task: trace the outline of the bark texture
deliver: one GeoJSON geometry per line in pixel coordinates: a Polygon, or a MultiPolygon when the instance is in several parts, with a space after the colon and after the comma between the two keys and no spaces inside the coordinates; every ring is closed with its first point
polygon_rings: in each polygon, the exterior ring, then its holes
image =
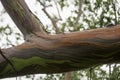
{"type": "Polygon", "coordinates": [[[7,59],[7,61],[1,54],[0,57],[0,78],[12,77],[25,75],[27,74],[48,73],[60,73],[62,72],[73,71],[88,68],[95,66],[104,64],[109,63],[116,63],[120,62],[120,27],[119,25],[109,28],[105,28],[101,29],[91,30],[80,32],[74,32],[66,34],[60,34],[52,35],[44,34],[44,33],[40,27],[42,27],[42,24],[37,22],[37,20],[30,11],[24,1],[25,0],[1,0],[2,3],[5,8],[9,14],[21,31],[25,36],[29,36],[27,39],[27,41],[20,45],[13,47],[5,49],[1,49],[0,53],[4,55],[7,59]]]}

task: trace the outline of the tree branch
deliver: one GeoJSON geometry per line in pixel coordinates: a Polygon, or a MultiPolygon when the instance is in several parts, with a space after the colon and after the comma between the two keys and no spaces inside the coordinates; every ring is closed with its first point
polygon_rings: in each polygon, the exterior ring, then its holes
{"type": "Polygon", "coordinates": [[[56,6],[59,18],[58,20],[62,20],[59,10],[56,0],[53,0],[56,6]]]}
{"type": "Polygon", "coordinates": [[[20,45],[5,49],[0,50],[0,53],[4,53],[4,58],[1,54],[0,59],[0,78],[3,78],[12,77],[30,74],[45,73],[58,73],[83,69],[85,68],[89,68],[93,66],[109,63],[116,63],[120,62],[120,32],[120,25],[117,26],[117,25],[110,28],[105,28],[101,29],[91,30],[80,32],[75,32],[67,34],[45,35],[43,34],[41,30],[38,26],[42,27],[40,26],[42,25],[36,21],[38,21],[33,14],[32,15],[28,8],[24,2],[24,0],[1,0],[1,1],[5,8],[16,24],[25,36],[28,35],[32,33],[36,35],[37,36],[30,36],[27,41],[20,45]],[[10,62],[11,63],[15,69],[11,68],[10,62]],[[17,71],[17,75],[15,71],[15,70],[17,71]],[[5,60],[8,59],[9,61],[5,60]]]}
{"type": "Polygon", "coordinates": [[[26,4],[24,0],[1,0],[2,3],[4,7],[8,13],[15,23],[20,30],[23,34],[25,37],[30,34],[32,33],[41,32],[43,35],[44,31],[42,28],[43,27],[42,23],[39,22],[37,18],[33,15],[26,4]]]}
{"type": "Polygon", "coordinates": [[[89,68],[93,66],[109,63],[115,63],[120,62],[120,33],[119,35],[120,30],[120,26],[115,26],[115,27],[99,29],[94,30],[90,30],[82,32],[75,32],[67,34],[48,35],[44,35],[44,38],[36,36],[37,37],[34,36],[29,39],[29,42],[26,42],[18,46],[5,49],[2,49],[2,52],[4,52],[4,55],[11,61],[18,73],[16,76],[16,73],[12,69],[7,61],[0,56],[0,78],[8,77],[19,76],[28,74],[47,73],[58,73],[70,71],[78,70],[86,68],[89,68]]]}
{"type": "Polygon", "coordinates": [[[57,20],[56,20],[50,16],[50,14],[46,11],[46,7],[45,4],[44,4],[39,0],[38,1],[43,7],[42,11],[43,9],[43,11],[51,21],[53,25],[53,26],[56,30],[56,33],[61,33],[61,31],[57,24],[57,20]]]}
{"type": "Polygon", "coordinates": [[[74,30],[74,31],[78,31],[78,28],[77,27],[79,23],[79,19],[82,13],[82,8],[83,0],[79,0],[79,6],[77,14],[77,16],[74,26],[73,24],[74,30]]]}
{"type": "Polygon", "coordinates": [[[72,72],[69,72],[65,73],[65,80],[71,80],[71,78],[72,72]]]}

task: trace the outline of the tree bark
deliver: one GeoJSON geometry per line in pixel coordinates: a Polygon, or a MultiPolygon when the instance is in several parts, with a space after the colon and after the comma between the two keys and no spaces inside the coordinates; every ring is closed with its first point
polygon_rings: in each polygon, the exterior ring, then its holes
{"type": "Polygon", "coordinates": [[[68,72],[66,73],[65,74],[65,80],[71,80],[72,72],[68,72]]]}
{"type": "Polygon", "coordinates": [[[45,31],[44,33],[42,26],[43,28],[43,24],[38,20],[34,14],[32,14],[32,13],[29,9],[24,0],[1,0],[2,3],[4,7],[12,19],[15,23],[19,29],[23,34],[25,38],[29,35],[33,33],[35,33],[40,32],[45,34],[45,31]]]}
{"type": "Polygon", "coordinates": [[[49,35],[42,32],[42,28],[38,28],[43,26],[40,24],[42,23],[38,23],[37,18],[36,20],[35,16],[31,15],[30,11],[24,1],[25,0],[1,0],[2,3],[5,8],[18,27],[25,36],[29,36],[26,41],[22,44],[17,46],[5,49],[1,49],[0,56],[0,78],[4,78],[11,77],[20,76],[29,74],[48,73],[60,73],[62,72],[73,71],[88,68],[95,66],[104,64],[109,63],[116,63],[120,62],[120,25],[109,28],[98,29],[79,32],[75,32],[64,34],[49,35]],[[2,56],[4,55],[5,57],[2,56]],[[4,58],[6,57],[7,59],[4,58]]]}

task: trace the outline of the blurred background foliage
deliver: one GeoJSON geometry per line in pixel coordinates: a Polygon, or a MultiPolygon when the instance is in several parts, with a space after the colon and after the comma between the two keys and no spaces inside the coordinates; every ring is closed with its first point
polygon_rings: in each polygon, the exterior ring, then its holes
{"type": "MultiPolygon", "coordinates": [[[[42,11],[43,13],[46,17],[45,17],[48,22],[43,22],[41,18],[40,19],[43,23],[45,27],[43,28],[50,34],[67,33],[76,31],[80,31],[99,28],[105,27],[110,24],[111,24],[115,25],[120,24],[120,4],[119,0],[37,0],[32,4],[37,5],[39,5],[38,10],[38,11],[42,11]]],[[[120,65],[118,64],[104,64],[106,65],[96,66],[95,66],[91,68],[78,71],[73,71],[71,76],[71,80],[120,80],[120,65]]],[[[16,27],[15,25],[10,25],[11,22],[7,23],[4,23],[6,15],[7,15],[6,11],[3,9],[2,8],[0,15],[0,42],[1,40],[0,46],[3,47],[8,47],[17,45],[23,42],[23,36],[16,27]]],[[[32,80],[65,80],[65,76],[64,78],[65,73],[61,74],[49,74],[42,76],[40,76],[36,79],[35,79],[35,75],[28,75],[25,77],[32,80]]],[[[37,10],[32,12],[39,18],[39,16],[42,16],[42,14],[38,14],[37,10]]],[[[30,0],[26,0],[26,2],[28,1],[30,0]]],[[[21,80],[21,78],[18,79],[21,80]]]]}

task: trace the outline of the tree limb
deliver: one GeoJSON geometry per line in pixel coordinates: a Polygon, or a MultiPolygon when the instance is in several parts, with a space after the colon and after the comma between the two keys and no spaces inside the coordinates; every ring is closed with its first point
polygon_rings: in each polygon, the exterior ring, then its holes
{"type": "Polygon", "coordinates": [[[39,22],[37,18],[33,15],[26,4],[24,0],[1,0],[2,3],[4,7],[8,13],[15,23],[20,30],[26,38],[27,35],[30,35],[32,33],[41,32],[43,35],[44,31],[42,28],[43,27],[42,23],[39,22]]]}
{"type": "Polygon", "coordinates": [[[26,42],[18,46],[5,49],[2,49],[2,51],[7,58],[11,61],[18,73],[16,76],[16,74],[7,62],[7,61],[0,56],[0,78],[9,77],[19,76],[28,74],[47,73],[58,73],[70,71],[78,70],[91,67],[94,66],[109,63],[116,63],[120,62],[120,37],[120,33],[119,35],[120,30],[120,26],[116,26],[112,28],[107,28],[92,30],[90,30],[82,32],[75,32],[67,34],[48,35],[44,35],[44,38],[36,36],[37,37],[34,36],[29,39],[29,42],[26,42]]]}
{"type": "Polygon", "coordinates": [[[4,53],[4,56],[12,63],[14,67],[17,72],[17,75],[16,73],[13,69],[8,61],[0,55],[0,78],[3,78],[12,77],[30,74],[45,73],[60,73],[62,72],[73,71],[88,68],[98,65],[109,63],[116,63],[120,62],[120,32],[120,25],[111,27],[112,28],[105,28],[101,29],[91,30],[80,32],[74,32],[67,34],[59,34],[53,35],[43,34],[40,28],[39,29],[40,24],[38,24],[37,19],[31,14],[23,0],[1,0],[1,1],[5,8],[16,24],[25,36],[30,34],[32,33],[37,36],[30,36],[27,41],[20,45],[5,49],[1,49],[0,53],[4,53]]]}

